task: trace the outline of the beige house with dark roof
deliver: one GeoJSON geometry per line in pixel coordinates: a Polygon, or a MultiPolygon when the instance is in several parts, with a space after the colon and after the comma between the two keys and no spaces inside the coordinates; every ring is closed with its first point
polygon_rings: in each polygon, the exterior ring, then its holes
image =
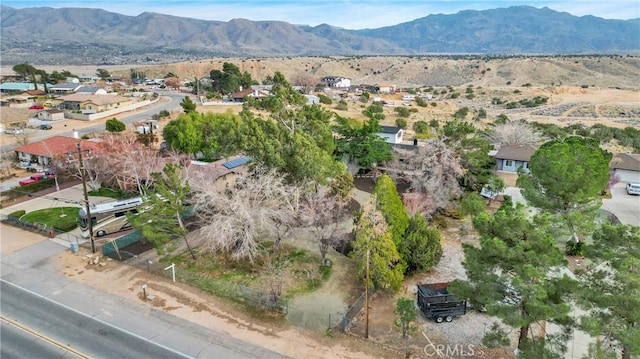
{"type": "Polygon", "coordinates": [[[631,183],[629,182],[640,183],[640,154],[619,153],[614,155],[610,163],[611,176],[617,176],[622,182],[631,183]]]}
{"type": "Polygon", "coordinates": [[[530,145],[502,145],[495,155],[497,170],[516,173],[521,166],[524,172],[529,172],[529,161],[537,149],[530,145]]]}

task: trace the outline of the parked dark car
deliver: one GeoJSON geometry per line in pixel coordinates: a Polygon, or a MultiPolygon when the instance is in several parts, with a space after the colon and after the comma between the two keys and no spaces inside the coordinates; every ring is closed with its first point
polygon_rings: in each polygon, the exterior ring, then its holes
{"type": "Polygon", "coordinates": [[[50,130],[52,129],[52,125],[48,124],[41,124],[40,127],[41,130],[50,130]]]}

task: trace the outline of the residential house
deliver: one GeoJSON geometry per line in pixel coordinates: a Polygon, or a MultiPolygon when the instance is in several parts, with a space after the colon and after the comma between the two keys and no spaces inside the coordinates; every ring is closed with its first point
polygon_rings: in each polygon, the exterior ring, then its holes
{"type": "Polygon", "coordinates": [[[84,113],[97,113],[113,109],[130,105],[134,102],[132,99],[120,96],[105,95],[72,94],[63,97],[61,107],[66,110],[77,111],[81,111],[84,113]]]}
{"type": "Polygon", "coordinates": [[[11,96],[0,99],[0,106],[4,107],[23,108],[27,108],[34,104],[34,99],[30,97],[24,96],[11,96]]]}
{"type": "Polygon", "coordinates": [[[320,82],[326,86],[333,88],[342,88],[342,89],[351,87],[351,80],[348,78],[346,78],[338,76],[327,76],[321,78],[320,82]]]}
{"type": "Polygon", "coordinates": [[[387,143],[394,144],[400,144],[403,140],[404,131],[402,128],[393,126],[380,126],[382,130],[378,134],[378,136],[384,138],[387,143]]]}
{"type": "Polygon", "coordinates": [[[63,110],[55,109],[48,109],[40,111],[36,114],[36,118],[42,121],[57,121],[64,120],[65,116],[64,117],[64,112],[63,110]]]}
{"type": "Polygon", "coordinates": [[[79,83],[70,82],[66,82],[68,83],[62,83],[54,85],[48,87],[49,92],[53,94],[67,94],[74,93],[83,86],[79,83]]]}
{"type": "Polygon", "coordinates": [[[241,90],[232,94],[231,99],[235,102],[244,102],[244,98],[246,97],[257,98],[264,98],[270,96],[268,95],[270,94],[265,91],[259,90],[255,90],[251,88],[243,90],[241,90]]]}
{"type": "Polygon", "coordinates": [[[7,92],[24,92],[24,91],[40,89],[42,88],[40,84],[38,84],[38,89],[33,83],[21,82],[5,82],[1,84],[0,85],[0,92],[6,93],[7,92]]]}
{"type": "Polygon", "coordinates": [[[380,84],[373,85],[375,86],[376,92],[386,94],[395,93],[396,90],[396,86],[394,85],[382,83],[380,84]]]}
{"type": "Polygon", "coordinates": [[[529,161],[537,149],[530,145],[502,145],[495,155],[497,168],[499,171],[512,172],[516,172],[522,167],[523,171],[528,172],[529,161]]]}
{"type": "Polygon", "coordinates": [[[77,152],[77,144],[82,143],[81,147],[85,150],[94,150],[98,149],[98,144],[94,142],[83,140],[77,138],[62,136],[54,136],[44,140],[27,144],[16,148],[14,151],[16,152],[18,160],[22,162],[38,163],[39,165],[48,166],[54,158],[61,156],[67,156],[77,152]]]}
{"type": "Polygon", "coordinates": [[[211,163],[196,161],[187,161],[188,169],[187,173],[191,188],[213,188],[219,191],[222,191],[229,186],[234,185],[238,177],[247,174],[246,164],[251,161],[249,157],[241,155],[237,155],[226,159],[222,159],[211,163]]]}
{"type": "Polygon", "coordinates": [[[620,153],[614,155],[610,163],[611,176],[617,176],[620,181],[630,183],[628,182],[640,183],[640,154],[620,153]]]}

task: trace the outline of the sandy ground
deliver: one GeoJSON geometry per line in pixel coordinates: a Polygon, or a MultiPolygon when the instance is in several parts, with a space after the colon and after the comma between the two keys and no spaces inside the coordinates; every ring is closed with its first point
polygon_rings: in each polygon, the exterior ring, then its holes
{"type": "Polygon", "coordinates": [[[173,283],[168,279],[155,276],[125,264],[103,259],[104,267],[87,264],[88,260],[84,255],[65,252],[55,258],[56,267],[67,277],[97,288],[102,291],[118,295],[131,300],[136,300],[204,326],[269,349],[293,358],[374,358],[380,356],[364,345],[354,345],[352,337],[344,336],[330,338],[300,328],[290,327],[277,321],[264,321],[260,324],[248,316],[242,308],[232,303],[226,302],[189,286],[179,283],[173,283]],[[147,284],[147,293],[156,297],[151,301],[143,301],[140,289],[142,284],[147,284]],[[95,281],[97,275],[101,278],[95,281]]]}

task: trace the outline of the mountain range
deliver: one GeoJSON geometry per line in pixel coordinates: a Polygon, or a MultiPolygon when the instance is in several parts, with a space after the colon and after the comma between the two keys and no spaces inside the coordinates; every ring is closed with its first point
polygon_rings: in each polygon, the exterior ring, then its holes
{"type": "Polygon", "coordinates": [[[0,5],[0,49],[4,66],[25,62],[44,65],[67,64],[71,65],[94,64],[163,63],[215,57],[257,57],[395,55],[478,54],[499,55],[546,54],[640,54],[640,19],[624,20],[612,20],[589,16],[579,17],[545,8],[518,6],[480,11],[467,10],[451,15],[430,15],[405,23],[373,29],[349,30],[324,24],[318,26],[296,25],[280,21],[253,21],[245,19],[234,19],[227,22],[203,20],[146,12],[136,16],[129,16],[98,9],[80,8],[49,8],[45,7],[17,9],[0,5]]]}

